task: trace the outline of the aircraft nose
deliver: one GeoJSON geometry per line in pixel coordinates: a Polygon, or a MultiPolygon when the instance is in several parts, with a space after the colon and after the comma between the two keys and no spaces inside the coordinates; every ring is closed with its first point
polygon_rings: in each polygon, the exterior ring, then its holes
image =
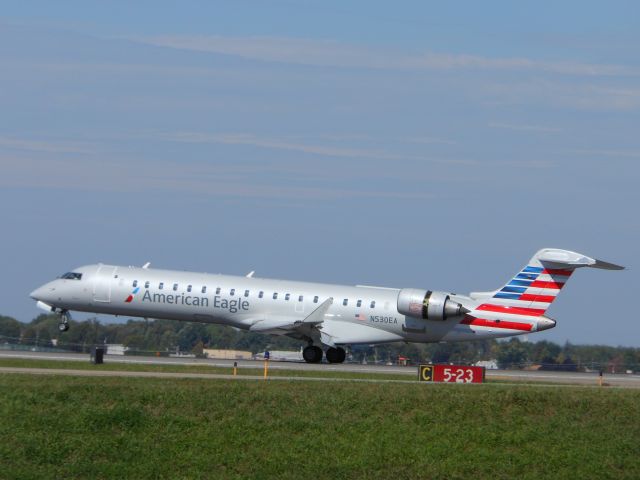
{"type": "Polygon", "coordinates": [[[41,299],[43,292],[43,287],[39,287],[32,291],[29,295],[33,300],[41,300],[41,299]]]}
{"type": "Polygon", "coordinates": [[[48,284],[46,284],[32,291],[29,295],[34,300],[46,302],[52,294],[56,287],[53,287],[48,284]]]}

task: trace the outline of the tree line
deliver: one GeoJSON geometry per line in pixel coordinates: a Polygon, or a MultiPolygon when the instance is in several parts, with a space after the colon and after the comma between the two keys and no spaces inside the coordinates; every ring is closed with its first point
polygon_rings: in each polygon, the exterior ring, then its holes
{"type": "MultiPolygon", "coordinates": [[[[59,316],[42,314],[25,324],[11,317],[0,316],[0,347],[10,348],[23,347],[54,348],[87,353],[94,344],[122,344],[129,348],[128,354],[150,354],[167,355],[171,353],[193,353],[199,356],[205,348],[246,350],[255,354],[267,350],[298,350],[303,345],[300,341],[279,336],[271,336],[239,330],[225,326],[163,320],[129,320],[125,323],[103,324],[95,318],[80,322],[72,320],[70,330],[61,334],[58,330],[59,316]]],[[[545,369],[566,370],[603,369],[607,371],[623,372],[629,370],[640,371],[640,348],[599,345],[575,345],[568,342],[562,345],[547,341],[525,342],[515,337],[504,341],[488,340],[468,342],[424,344],[403,343],[374,346],[353,346],[349,351],[349,360],[360,362],[396,363],[401,356],[413,363],[427,362],[468,364],[495,359],[501,368],[522,368],[538,365],[545,369]]]]}

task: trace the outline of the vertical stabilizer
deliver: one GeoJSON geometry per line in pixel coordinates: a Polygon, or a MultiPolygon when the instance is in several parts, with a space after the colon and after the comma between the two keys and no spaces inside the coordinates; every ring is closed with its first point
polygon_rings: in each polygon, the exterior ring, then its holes
{"type": "Polygon", "coordinates": [[[578,253],[566,250],[546,248],[539,251],[535,254],[523,269],[501,288],[495,292],[475,294],[471,294],[472,298],[480,299],[485,302],[476,309],[489,311],[536,316],[542,316],[556,298],[573,273],[577,268],[586,267],[620,270],[624,267],[594,259],[578,253]]]}

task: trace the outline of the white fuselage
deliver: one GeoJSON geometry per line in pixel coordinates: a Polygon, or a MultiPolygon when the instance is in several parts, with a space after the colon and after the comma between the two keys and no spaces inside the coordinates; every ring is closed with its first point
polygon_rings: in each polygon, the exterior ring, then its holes
{"type": "MultiPolygon", "coordinates": [[[[81,279],[57,279],[32,292],[31,296],[57,310],[79,311],[113,315],[223,324],[249,330],[255,326],[266,325],[270,322],[301,321],[328,299],[333,297],[333,302],[325,313],[322,329],[332,332],[338,344],[381,343],[400,341],[417,342],[456,341],[521,334],[526,332],[461,325],[459,317],[444,321],[430,321],[398,313],[397,304],[399,289],[359,286],[348,286],[166,270],[125,267],[99,264],[82,267],[74,270],[82,275],[81,279]]],[[[261,332],[296,336],[294,332],[278,329],[254,329],[261,332]]],[[[456,300],[472,307],[475,302],[468,297],[454,296],[456,300]]]]}
{"type": "Polygon", "coordinates": [[[623,267],[567,250],[546,248],[536,252],[529,262],[502,287],[493,291],[472,293],[466,296],[451,293],[411,288],[398,289],[363,286],[350,286],[221,275],[98,264],[81,267],[33,291],[30,295],[44,308],[61,314],[61,332],[68,328],[67,311],[79,311],[113,315],[223,324],[256,332],[288,336],[309,342],[305,361],[316,362],[322,358],[322,350],[311,344],[320,343],[328,346],[327,360],[338,363],[344,361],[344,350],[339,345],[388,343],[398,341],[413,342],[462,341],[518,335],[554,328],[557,323],[544,315],[575,269],[586,267],[620,271],[623,267]]]}

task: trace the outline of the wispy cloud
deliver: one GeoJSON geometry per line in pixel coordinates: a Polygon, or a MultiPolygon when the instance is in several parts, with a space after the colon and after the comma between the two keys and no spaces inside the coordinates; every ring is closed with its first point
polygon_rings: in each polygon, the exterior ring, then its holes
{"type": "Polygon", "coordinates": [[[640,109],[640,88],[635,87],[635,82],[631,87],[609,86],[603,85],[604,81],[593,81],[577,82],[572,79],[554,79],[538,77],[521,80],[490,80],[482,79],[474,82],[474,91],[482,101],[491,106],[514,105],[551,105],[555,108],[563,108],[567,107],[579,110],[604,111],[631,111],[640,109]]]}
{"type": "Polygon", "coordinates": [[[505,129],[510,130],[528,132],[554,133],[558,133],[562,131],[560,128],[538,125],[530,125],[516,124],[496,122],[492,122],[487,125],[491,128],[505,129]]]}
{"type": "MultiPolygon", "coordinates": [[[[336,182],[324,182],[319,187],[308,180],[318,180],[308,173],[294,182],[289,182],[278,176],[272,177],[263,175],[265,169],[243,166],[207,164],[194,164],[183,162],[119,161],[99,159],[61,158],[7,155],[0,154],[0,164],[3,174],[0,178],[0,186],[14,188],[49,188],[71,190],[117,192],[162,192],[227,197],[260,198],[265,199],[332,200],[351,198],[428,199],[436,196],[424,188],[414,191],[403,188],[371,189],[364,185],[360,188],[345,188],[336,182]],[[128,171],[126,176],[121,175],[121,171],[128,171]]],[[[271,172],[278,171],[278,167],[266,169],[271,172]]]]}
{"type": "Polygon", "coordinates": [[[325,156],[355,158],[365,158],[389,160],[407,159],[406,156],[378,150],[326,146],[317,144],[309,144],[289,141],[284,139],[259,137],[255,135],[246,133],[213,133],[179,132],[163,136],[167,140],[189,143],[214,143],[236,145],[246,145],[272,149],[286,150],[325,156]]]}
{"type": "Polygon", "coordinates": [[[598,156],[610,157],[631,158],[640,158],[640,150],[627,150],[605,149],[573,149],[568,152],[579,155],[598,156]]]}
{"type": "Polygon", "coordinates": [[[74,153],[87,154],[93,152],[94,148],[90,143],[47,140],[37,140],[6,136],[0,136],[0,148],[16,150],[56,153],[74,153]]]}
{"type": "Polygon", "coordinates": [[[441,138],[424,136],[419,137],[409,137],[402,140],[412,143],[423,144],[440,144],[453,145],[457,143],[456,141],[441,138]]]}
{"type": "MultiPolygon", "coordinates": [[[[449,158],[437,156],[406,154],[377,149],[338,147],[310,144],[292,141],[287,137],[263,137],[248,133],[215,133],[193,132],[177,132],[175,133],[163,133],[153,135],[159,138],[170,141],[189,143],[205,143],[235,145],[245,145],[263,148],[299,152],[329,157],[359,160],[397,161],[427,163],[454,166],[481,167],[487,167],[542,168],[552,167],[552,163],[544,160],[500,161],[483,161],[470,158],[449,158]]],[[[424,141],[420,143],[450,143],[442,140],[435,142],[424,141]]]]}
{"type": "Polygon", "coordinates": [[[428,52],[417,54],[410,54],[389,49],[367,47],[327,40],[319,40],[299,38],[265,37],[241,37],[174,35],[134,37],[137,41],[157,46],[196,51],[231,55],[258,60],[316,66],[353,67],[381,69],[406,70],[436,69],[440,70],[467,69],[537,71],[565,75],[594,76],[640,76],[640,69],[623,65],[595,64],[572,61],[546,61],[522,57],[496,58],[475,55],[428,52]]]}

